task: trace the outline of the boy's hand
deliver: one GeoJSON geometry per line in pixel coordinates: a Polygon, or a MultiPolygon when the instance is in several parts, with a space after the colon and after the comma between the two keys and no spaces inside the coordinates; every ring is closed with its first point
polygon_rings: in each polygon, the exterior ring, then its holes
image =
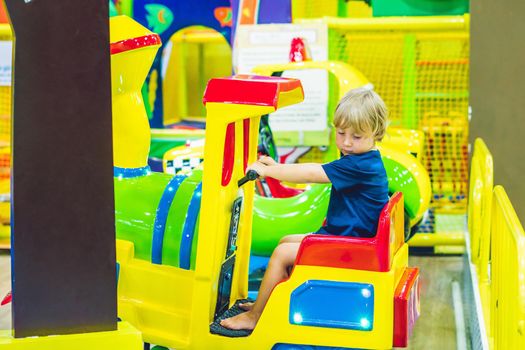
{"type": "Polygon", "coordinates": [[[277,163],[272,157],[266,156],[262,156],[257,160],[261,163],[268,166],[272,166],[277,164],[277,163]]]}
{"type": "Polygon", "coordinates": [[[258,173],[259,177],[263,178],[267,176],[267,170],[268,166],[273,166],[278,164],[274,159],[268,156],[261,156],[257,161],[247,167],[246,172],[250,170],[254,170],[258,173]]]}
{"type": "Polygon", "coordinates": [[[246,172],[250,171],[248,170],[252,170],[256,171],[259,176],[259,177],[263,178],[266,177],[266,171],[267,165],[259,161],[256,161],[256,162],[252,164],[247,167],[246,172]]]}

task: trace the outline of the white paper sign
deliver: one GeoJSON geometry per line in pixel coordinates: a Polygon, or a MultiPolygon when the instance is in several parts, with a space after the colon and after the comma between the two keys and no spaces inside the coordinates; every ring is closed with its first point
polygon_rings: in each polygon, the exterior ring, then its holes
{"type": "MultiPolygon", "coordinates": [[[[289,62],[290,44],[293,38],[300,37],[305,40],[313,60],[324,61],[328,59],[327,44],[327,29],[326,24],[316,23],[314,24],[279,24],[257,25],[241,25],[237,28],[234,55],[234,68],[237,74],[250,74],[253,67],[263,64],[281,64],[289,62]]],[[[328,73],[324,70],[300,70],[283,72],[283,77],[293,77],[301,80],[305,94],[305,100],[300,104],[284,108],[270,116],[270,126],[274,132],[286,132],[323,131],[327,129],[328,81],[328,73]]]]}
{"type": "Polygon", "coordinates": [[[12,41],[0,41],[0,86],[11,86],[11,73],[12,59],[11,61],[12,53],[12,41]]]}
{"type": "Polygon", "coordinates": [[[281,109],[274,113],[270,119],[270,127],[275,131],[318,131],[325,130],[327,126],[327,106],[328,102],[327,73],[325,70],[317,70],[311,70],[287,71],[283,73],[283,76],[300,79],[303,86],[305,97],[302,103],[287,108],[281,109]]]}

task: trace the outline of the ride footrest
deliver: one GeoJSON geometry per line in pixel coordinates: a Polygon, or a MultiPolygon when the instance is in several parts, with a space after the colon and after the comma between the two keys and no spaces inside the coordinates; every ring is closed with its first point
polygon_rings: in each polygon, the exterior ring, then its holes
{"type": "Polygon", "coordinates": [[[241,299],[236,301],[232,307],[226,311],[213,322],[210,326],[210,331],[212,334],[216,334],[229,337],[244,337],[250,335],[252,332],[252,330],[234,330],[226,328],[220,325],[220,322],[225,319],[238,315],[246,311],[240,308],[239,304],[249,302],[253,302],[253,299],[241,299]]]}

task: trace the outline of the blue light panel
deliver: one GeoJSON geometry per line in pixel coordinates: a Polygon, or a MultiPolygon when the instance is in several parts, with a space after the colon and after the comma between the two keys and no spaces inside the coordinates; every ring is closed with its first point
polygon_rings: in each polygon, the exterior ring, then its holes
{"type": "Polygon", "coordinates": [[[320,280],[311,280],[304,283],[293,291],[291,295],[289,317],[289,323],[297,325],[304,325],[320,327],[339,328],[366,331],[371,331],[373,327],[374,305],[374,290],[373,285],[360,283],[328,281],[320,280]]]}

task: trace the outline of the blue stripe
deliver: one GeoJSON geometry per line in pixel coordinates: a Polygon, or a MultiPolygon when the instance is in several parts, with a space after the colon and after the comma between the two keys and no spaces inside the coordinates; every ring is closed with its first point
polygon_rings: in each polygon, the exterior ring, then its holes
{"type": "Polygon", "coordinates": [[[179,187],[186,178],[188,176],[181,175],[177,175],[170,180],[165,189],[160,200],[156,213],[154,224],[152,241],[151,262],[155,264],[162,264],[162,255],[164,236],[167,217],[173,200],[179,187]]]}
{"type": "Polygon", "coordinates": [[[150,174],[151,170],[149,166],[144,166],[146,167],[136,168],[126,168],[114,167],[114,177],[123,178],[131,178],[145,176],[150,174]]]}
{"type": "Polygon", "coordinates": [[[120,266],[119,262],[116,262],[116,274],[117,286],[118,284],[119,278],[120,266]]]}
{"type": "Polygon", "coordinates": [[[194,191],[189,206],[186,216],[181,240],[179,256],[179,267],[185,269],[190,269],[191,259],[191,253],[195,229],[198,216],[200,210],[202,191],[202,182],[200,182],[194,191]]]}

